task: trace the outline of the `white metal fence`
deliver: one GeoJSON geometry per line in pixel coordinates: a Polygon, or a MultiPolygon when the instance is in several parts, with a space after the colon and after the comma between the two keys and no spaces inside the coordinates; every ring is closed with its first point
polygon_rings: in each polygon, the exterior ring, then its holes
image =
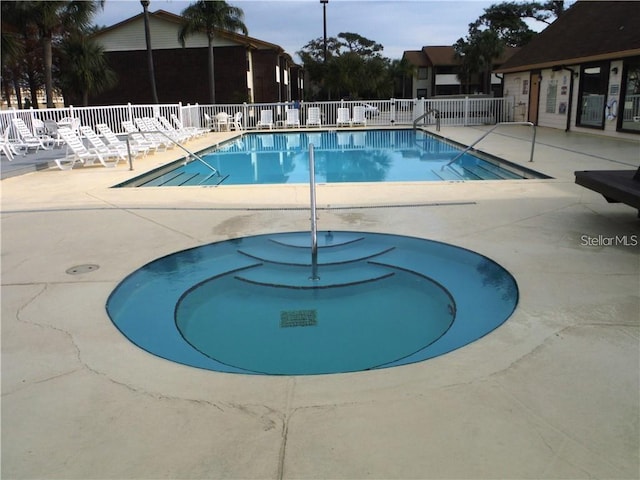
{"type": "MultiPolygon", "coordinates": [[[[303,128],[307,122],[308,108],[313,107],[320,107],[322,127],[336,127],[338,107],[347,108],[352,115],[354,106],[364,106],[367,124],[371,126],[412,126],[414,121],[433,108],[439,112],[441,125],[464,126],[513,121],[514,115],[514,98],[467,98],[403,99],[359,101],[307,102],[295,105],[291,103],[188,105],[177,104],[149,105],[125,105],[57,108],[52,109],[6,110],[0,112],[0,128],[4,131],[10,129],[9,139],[17,135],[13,128],[12,118],[22,118],[33,131],[35,120],[59,122],[68,118],[79,120],[80,125],[87,125],[95,128],[96,124],[107,123],[115,133],[124,133],[121,121],[142,117],[177,116],[185,126],[207,127],[207,116],[212,119],[218,114],[224,112],[231,116],[242,112],[242,123],[245,129],[256,129],[261,110],[271,110],[275,127],[284,126],[287,108],[298,107],[300,123],[303,128]]],[[[431,114],[420,120],[419,125],[435,124],[435,113],[431,114]]]]}

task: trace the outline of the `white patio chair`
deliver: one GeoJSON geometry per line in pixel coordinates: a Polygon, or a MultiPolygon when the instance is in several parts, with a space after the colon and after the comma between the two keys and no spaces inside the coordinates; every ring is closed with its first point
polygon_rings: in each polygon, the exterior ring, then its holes
{"type": "Polygon", "coordinates": [[[229,128],[229,115],[225,112],[219,112],[215,117],[217,131],[227,131],[229,128]]]}
{"type": "Polygon", "coordinates": [[[337,110],[337,126],[345,126],[343,125],[351,126],[351,122],[349,108],[343,107],[339,107],[337,110]]]}
{"type": "Polygon", "coordinates": [[[88,149],[83,143],[81,139],[71,130],[65,127],[61,127],[58,132],[64,140],[67,146],[67,150],[72,152],[62,159],[55,159],[55,162],[61,170],[67,170],[72,169],[75,164],[79,163],[83,165],[94,165],[97,161],[104,166],[111,168],[116,166],[121,159],[120,155],[106,156],[92,149],[88,149]]]}
{"type": "Polygon", "coordinates": [[[53,143],[54,148],[59,147],[64,144],[64,142],[58,133],[59,126],[55,121],[51,120],[46,120],[43,122],[45,127],[46,133],[51,139],[53,143]]]}
{"type": "Polygon", "coordinates": [[[273,114],[272,110],[260,110],[260,119],[256,125],[258,129],[265,127],[273,130],[274,123],[273,122],[273,114]]]}
{"type": "Polygon", "coordinates": [[[367,121],[366,118],[365,111],[365,107],[363,106],[354,106],[353,109],[353,117],[351,123],[353,125],[361,125],[366,126],[367,121]]]}
{"type": "Polygon", "coordinates": [[[76,133],[80,132],[79,131],[80,123],[80,119],[73,117],[64,117],[59,120],[58,119],[57,125],[60,127],[68,128],[72,131],[76,133]]]}
{"type": "Polygon", "coordinates": [[[13,118],[12,122],[18,134],[20,142],[15,145],[22,148],[31,149],[35,149],[36,151],[40,148],[47,150],[48,148],[43,142],[32,133],[24,122],[21,118],[13,118]]]}
{"type": "Polygon", "coordinates": [[[203,115],[205,120],[205,124],[206,128],[210,131],[214,129],[214,125],[213,120],[209,114],[205,113],[203,115]]]}
{"type": "Polygon", "coordinates": [[[307,111],[307,120],[306,124],[308,127],[313,126],[321,127],[321,122],[320,107],[309,107],[307,111]]]}
{"type": "Polygon", "coordinates": [[[239,131],[245,130],[244,129],[242,123],[242,119],[243,115],[242,112],[236,112],[236,113],[233,118],[232,126],[234,130],[239,131]]]}
{"type": "Polygon", "coordinates": [[[108,157],[111,156],[119,156],[123,161],[128,159],[126,147],[123,149],[105,144],[102,140],[90,126],[81,126],[80,131],[82,134],[89,142],[93,148],[93,151],[97,152],[108,157]]]}
{"type": "Polygon", "coordinates": [[[150,151],[150,146],[139,145],[132,141],[129,142],[129,146],[127,150],[127,142],[119,139],[107,124],[97,124],[96,127],[105,139],[108,145],[121,149],[125,152],[131,151],[131,154],[135,156],[133,157],[144,156],[150,151]]]}
{"type": "Polygon", "coordinates": [[[285,125],[287,128],[292,127],[300,127],[299,112],[299,110],[294,108],[289,108],[286,110],[286,114],[285,125]]]}

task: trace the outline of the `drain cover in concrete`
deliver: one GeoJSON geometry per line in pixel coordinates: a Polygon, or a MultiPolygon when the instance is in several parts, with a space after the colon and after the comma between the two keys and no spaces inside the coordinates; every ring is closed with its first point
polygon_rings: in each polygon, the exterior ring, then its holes
{"type": "Polygon", "coordinates": [[[85,265],[80,265],[72,267],[66,270],[66,273],[69,274],[74,275],[84,273],[88,273],[96,270],[100,267],[99,266],[94,264],[83,264],[85,265]]]}

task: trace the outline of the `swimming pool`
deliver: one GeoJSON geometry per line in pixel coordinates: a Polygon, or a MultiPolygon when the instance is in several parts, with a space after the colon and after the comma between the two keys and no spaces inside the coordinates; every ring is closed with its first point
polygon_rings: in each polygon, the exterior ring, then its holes
{"type": "Polygon", "coordinates": [[[465,154],[456,159],[463,147],[444,140],[421,130],[403,129],[382,130],[353,130],[314,132],[248,133],[239,138],[199,154],[203,161],[177,162],[168,167],[155,170],[117,186],[173,186],[299,184],[309,182],[308,144],[314,144],[317,183],[458,181],[548,178],[539,173],[493,157],[465,154]]]}
{"type": "Polygon", "coordinates": [[[301,375],[349,372],[393,367],[422,361],[452,351],[478,339],[501,325],[511,316],[518,302],[518,286],[510,273],[494,261],[480,254],[452,245],[418,238],[369,232],[325,231],[318,236],[317,266],[311,254],[309,232],[288,232],[251,236],[206,245],[168,255],[139,268],[119,284],[107,301],[107,311],[114,324],[131,342],[154,355],[183,364],[215,371],[246,374],[301,375]]]}

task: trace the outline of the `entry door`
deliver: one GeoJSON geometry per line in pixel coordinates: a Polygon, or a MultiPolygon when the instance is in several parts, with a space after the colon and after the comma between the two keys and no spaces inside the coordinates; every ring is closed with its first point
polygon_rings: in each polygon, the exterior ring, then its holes
{"type": "Polygon", "coordinates": [[[540,71],[536,70],[531,72],[530,79],[530,96],[529,94],[528,120],[536,125],[538,124],[538,111],[539,101],[540,79],[540,71]]]}

